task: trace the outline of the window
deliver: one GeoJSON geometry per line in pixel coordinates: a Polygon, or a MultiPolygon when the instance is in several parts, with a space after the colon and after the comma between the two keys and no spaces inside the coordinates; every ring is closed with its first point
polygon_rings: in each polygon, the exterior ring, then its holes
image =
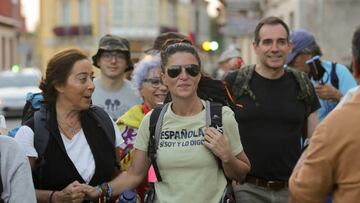
{"type": "Polygon", "coordinates": [[[90,24],[91,20],[90,11],[90,7],[91,1],[89,0],[79,0],[79,24],[82,25],[86,25],[90,24]]]}
{"type": "Polygon", "coordinates": [[[70,8],[70,1],[68,0],[61,0],[60,3],[61,5],[60,6],[61,10],[60,15],[60,24],[63,25],[70,25],[71,21],[71,18],[70,13],[71,15],[70,8]]]}
{"type": "Polygon", "coordinates": [[[125,4],[125,0],[113,0],[111,4],[112,6],[112,25],[116,27],[119,26],[123,25],[124,19],[125,21],[124,16],[126,13],[125,4]]]}

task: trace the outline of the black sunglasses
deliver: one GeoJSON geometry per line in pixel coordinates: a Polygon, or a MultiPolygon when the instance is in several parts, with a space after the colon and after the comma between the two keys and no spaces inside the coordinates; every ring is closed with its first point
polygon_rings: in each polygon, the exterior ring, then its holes
{"type": "Polygon", "coordinates": [[[179,76],[182,70],[182,67],[184,67],[187,74],[188,74],[193,77],[197,76],[200,72],[200,66],[195,64],[190,64],[186,65],[174,65],[170,66],[167,70],[167,74],[172,78],[175,78],[179,76]]]}

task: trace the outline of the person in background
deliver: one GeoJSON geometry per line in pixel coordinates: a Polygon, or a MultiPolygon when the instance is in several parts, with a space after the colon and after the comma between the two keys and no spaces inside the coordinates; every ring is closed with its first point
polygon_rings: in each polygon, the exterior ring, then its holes
{"type": "Polygon", "coordinates": [[[22,148],[14,139],[0,133],[0,186],[2,186],[0,189],[0,202],[9,203],[21,203],[25,202],[30,203],[36,203],[36,200],[34,187],[31,174],[31,170],[29,162],[22,148]]]}
{"type": "MultiPolygon", "coordinates": [[[[169,90],[172,100],[167,107],[163,118],[163,122],[157,155],[157,161],[162,181],[155,183],[155,202],[201,202],[218,203],[221,198],[227,184],[226,178],[241,181],[249,170],[250,164],[242,148],[234,115],[230,108],[226,106],[222,107],[223,134],[213,127],[206,127],[206,109],[205,101],[200,99],[197,94],[197,89],[201,76],[201,61],[195,48],[188,40],[168,40],[163,47],[161,55],[162,80],[169,90]],[[165,136],[170,134],[184,134],[183,139],[176,136],[165,136]],[[190,132],[197,132],[197,136],[185,136],[190,132]],[[221,160],[222,168],[220,168],[217,160],[221,160]],[[190,142],[195,144],[185,145],[190,142]]],[[[133,188],[140,184],[149,169],[150,161],[147,154],[150,134],[149,127],[151,112],[144,117],[139,128],[135,143],[136,149],[132,164],[128,170],[109,183],[114,194],[118,194],[129,188],[133,188]]],[[[90,197],[95,198],[100,194],[90,187],[87,192],[90,197]]]]}
{"type": "MultiPolygon", "coordinates": [[[[127,170],[131,164],[131,162],[135,152],[134,145],[138,130],[141,122],[146,114],[150,111],[157,105],[162,104],[166,96],[167,92],[167,87],[163,85],[160,77],[161,68],[160,67],[160,58],[157,54],[153,56],[148,56],[135,65],[135,69],[132,75],[132,80],[137,88],[144,102],[142,105],[136,105],[130,108],[124,115],[120,116],[116,123],[120,130],[124,142],[121,146],[120,150],[121,164],[121,169],[127,170]]],[[[143,201],[145,189],[147,185],[148,181],[146,180],[137,188],[137,192],[143,201]]],[[[154,182],[154,179],[149,181],[154,182]]]]}
{"type": "Polygon", "coordinates": [[[176,32],[165,32],[160,34],[159,34],[154,41],[153,46],[149,49],[145,50],[145,53],[149,55],[158,55],[160,52],[163,46],[167,40],[174,39],[188,39],[188,37],[180,33],[176,32]]]}
{"type": "Polygon", "coordinates": [[[34,142],[35,139],[40,136],[39,132],[35,132],[35,122],[41,122],[33,117],[25,122],[16,133],[15,138],[17,142],[21,144],[26,154],[29,158],[30,164],[33,171],[33,177],[36,190],[36,195],[38,203],[55,202],[83,202],[84,193],[81,183],[96,185],[106,181],[110,181],[112,177],[116,175],[118,171],[118,150],[123,141],[119,131],[116,125],[105,111],[99,107],[96,108],[98,113],[95,114],[94,109],[97,106],[91,106],[91,98],[95,87],[93,81],[93,68],[88,56],[81,51],[76,49],[66,49],[54,55],[50,60],[47,66],[46,75],[41,81],[39,87],[42,91],[44,102],[42,108],[46,108],[47,121],[43,121],[48,133],[48,142],[44,153],[40,158],[34,142]],[[113,133],[115,143],[111,143],[105,129],[100,126],[109,126],[114,128],[113,133]],[[95,119],[100,115],[100,111],[104,120],[95,119]]]}
{"type": "MultiPolygon", "coordinates": [[[[316,129],[307,148],[303,153],[292,173],[289,182],[289,186],[291,194],[291,198],[289,202],[304,202],[311,203],[324,202],[328,194],[332,191],[333,197],[333,202],[338,203],[342,202],[351,203],[359,202],[360,196],[360,164],[359,160],[360,148],[360,125],[358,124],[360,116],[360,95],[357,91],[349,100],[331,112],[327,117],[316,129]]],[[[360,27],[358,27],[353,34],[352,43],[352,59],[354,67],[354,76],[359,79],[360,51],[360,27]]]]}
{"type": "Polygon", "coordinates": [[[255,29],[253,47],[258,59],[258,64],[246,66],[237,71],[229,73],[225,79],[231,92],[241,107],[233,108],[239,127],[242,143],[252,165],[251,169],[244,181],[234,188],[237,202],[284,203],[288,201],[288,180],[295,165],[302,152],[302,138],[311,136],[315,127],[318,123],[317,112],[319,105],[313,86],[304,73],[285,69],[284,65],[288,54],[292,47],[289,37],[289,29],[286,23],[279,18],[272,16],[261,19],[255,29]],[[299,87],[303,85],[307,87],[309,99],[300,98],[299,93],[303,93],[299,87]],[[237,95],[245,86],[247,94],[237,95]],[[303,79],[301,84],[295,74],[303,79]]]}
{"type": "Polygon", "coordinates": [[[230,47],[224,51],[220,56],[218,61],[219,69],[218,69],[216,78],[218,79],[222,79],[225,78],[225,77],[229,71],[233,71],[239,69],[244,65],[245,65],[243,59],[242,60],[240,49],[235,47],[230,47]]]}
{"type": "Polygon", "coordinates": [[[320,100],[321,107],[318,112],[318,116],[320,121],[324,119],[328,113],[330,113],[336,106],[342,97],[342,96],[346,94],[348,90],[356,86],[356,82],[352,75],[347,67],[341,64],[336,63],[333,71],[332,67],[334,62],[326,60],[320,60],[320,68],[319,74],[323,70],[323,74],[316,79],[318,77],[312,74],[311,68],[315,68],[308,65],[306,62],[315,56],[322,57],[322,52],[319,46],[316,42],[314,36],[310,33],[304,30],[296,30],[290,33],[290,39],[293,43],[293,47],[291,52],[288,57],[286,62],[287,66],[291,67],[304,72],[308,74],[312,80],[314,84],[316,93],[320,100]],[[334,78],[337,78],[338,82],[334,82],[334,78]]]}
{"type": "Polygon", "coordinates": [[[94,83],[96,88],[93,94],[92,99],[93,104],[97,105],[104,109],[112,118],[115,121],[119,116],[124,114],[128,109],[134,105],[143,103],[141,99],[136,93],[136,89],[132,85],[125,77],[125,72],[133,69],[133,65],[131,59],[129,43],[126,39],[113,35],[105,35],[100,40],[97,53],[92,57],[93,61],[93,65],[100,69],[100,76],[94,80],[94,83]]]}

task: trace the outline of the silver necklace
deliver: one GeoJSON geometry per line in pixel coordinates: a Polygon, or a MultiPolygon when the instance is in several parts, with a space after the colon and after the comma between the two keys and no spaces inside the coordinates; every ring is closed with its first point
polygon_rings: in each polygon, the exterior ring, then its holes
{"type": "Polygon", "coordinates": [[[59,120],[58,121],[60,130],[64,132],[62,133],[66,133],[66,132],[62,125],[65,125],[66,129],[67,129],[71,132],[72,136],[76,135],[77,131],[76,123],[74,126],[73,126],[63,121],[59,120]]]}

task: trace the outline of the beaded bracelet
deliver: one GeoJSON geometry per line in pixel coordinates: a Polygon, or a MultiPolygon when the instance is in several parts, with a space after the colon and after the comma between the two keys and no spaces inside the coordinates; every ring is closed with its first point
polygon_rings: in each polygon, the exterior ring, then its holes
{"type": "Polygon", "coordinates": [[[96,187],[96,188],[98,192],[98,199],[99,203],[105,203],[110,200],[112,199],[113,191],[111,186],[107,183],[102,183],[102,184],[96,187]]]}

